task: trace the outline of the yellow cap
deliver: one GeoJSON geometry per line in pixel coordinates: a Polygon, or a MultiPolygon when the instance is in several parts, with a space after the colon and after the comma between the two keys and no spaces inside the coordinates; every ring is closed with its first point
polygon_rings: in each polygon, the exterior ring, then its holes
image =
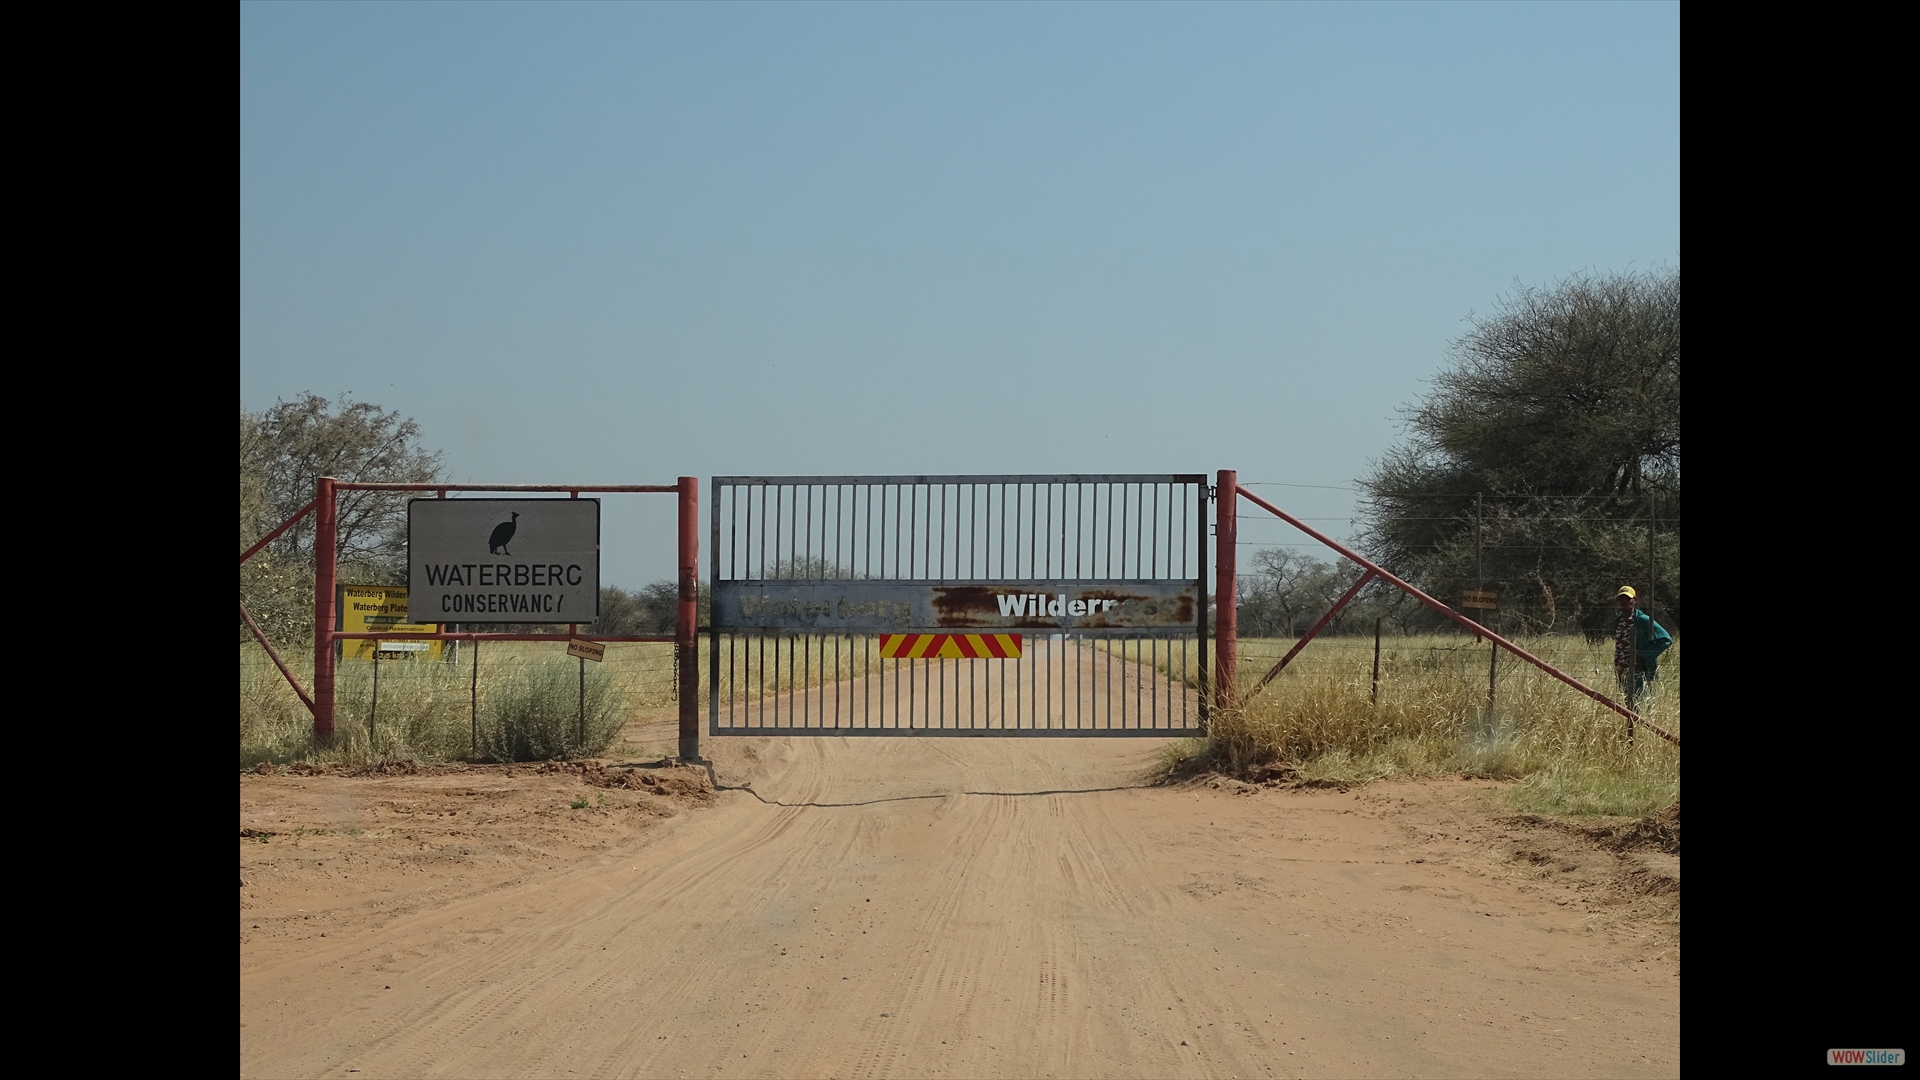
{"type": "Polygon", "coordinates": [[[1615,595],[1618,596],[1624,596],[1632,599],[1637,597],[1636,591],[1630,586],[1622,586],[1615,595]]]}

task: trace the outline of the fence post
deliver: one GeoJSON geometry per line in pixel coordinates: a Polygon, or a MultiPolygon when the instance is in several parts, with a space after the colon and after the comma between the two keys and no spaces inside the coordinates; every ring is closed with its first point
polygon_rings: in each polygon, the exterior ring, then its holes
{"type": "Polygon", "coordinates": [[[1370,697],[1370,704],[1377,706],[1380,668],[1381,642],[1381,619],[1377,617],[1375,627],[1372,678],[1372,689],[1370,697]]]}
{"type": "Polygon", "coordinates": [[[1654,604],[1656,579],[1655,538],[1657,523],[1654,491],[1649,487],[1647,494],[1648,530],[1647,558],[1648,572],[1645,609],[1650,618],[1654,618],[1654,604]]]}
{"type": "Polygon", "coordinates": [[[480,656],[480,641],[476,638],[473,642],[470,696],[471,746],[471,756],[477,759],[477,697],[478,667],[480,656]]]}
{"type": "Polygon", "coordinates": [[[1499,649],[1498,643],[1492,643],[1491,648],[1488,685],[1488,694],[1487,705],[1489,717],[1490,719],[1495,701],[1495,684],[1497,673],[1497,664],[1499,649]]]}
{"type": "Polygon", "coordinates": [[[316,479],[315,524],[315,593],[313,634],[314,654],[314,738],[320,742],[329,742],[334,736],[335,698],[334,628],[336,597],[337,517],[335,478],[323,476],[316,479]]]}
{"type": "Polygon", "coordinates": [[[1219,470],[1217,474],[1216,506],[1216,618],[1215,641],[1216,657],[1215,708],[1227,708],[1234,696],[1237,653],[1237,470],[1219,470]]]}
{"type": "Polygon", "coordinates": [[[679,589],[676,624],[676,658],[678,666],[679,724],[679,758],[687,762],[700,761],[697,700],[698,550],[698,477],[682,476],[678,478],[678,571],[679,589]]]}
{"type": "Polygon", "coordinates": [[[369,736],[369,755],[375,754],[377,708],[378,698],[380,657],[379,642],[375,641],[375,647],[373,657],[373,670],[372,701],[370,707],[368,724],[369,736]]]}

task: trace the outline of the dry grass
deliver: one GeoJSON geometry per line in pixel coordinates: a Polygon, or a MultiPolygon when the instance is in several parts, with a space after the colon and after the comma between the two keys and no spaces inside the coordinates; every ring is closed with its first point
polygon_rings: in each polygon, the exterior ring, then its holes
{"type": "MultiPolygon", "coordinates": [[[[606,752],[627,720],[672,709],[677,700],[673,645],[666,643],[609,643],[604,663],[586,663],[587,737],[580,738],[579,663],[566,657],[564,643],[498,642],[481,645],[477,721],[473,703],[473,647],[463,643],[455,662],[382,661],[378,705],[374,708],[372,662],[341,662],[336,679],[336,738],[328,746],[313,741],[311,716],[263,652],[250,641],[240,649],[240,749],[243,768],[261,762],[321,761],[362,764],[407,756],[427,761],[518,760],[587,756],[606,752]]],[[[764,639],[741,639],[731,651],[722,642],[722,688],[726,693],[729,660],[735,674],[734,695],[744,700],[861,677],[878,661],[878,640],[872,637],[770,636],[764,639]],[[746,649],[755,650],[751,681],[746,666],[746,649]]],[[[311,685],[310,651],[286,657],[304,685],[311,685]]],[[[707,644],[702,640],[699,686],[702,714],[708,700],[707,644]]],[[[650,747],[621,747],[622,752],[668,752],[650,747]]]]}
{"type": "MultiPolygon", "coordinates": [[[[1630,742],[1619,716],[1508,654],[1500,660],[1492,707],[1486,698],[1490,647],[1456,635],[1384,639],[1377,701],[1372,686],[1372,639],[1316,639],[1271,685],[1213,721],[1208,739],[1169,747],[1168,766],[1202,754],[1214,767],[1241,775],[1252,765],[1285,761],[1309,778],[1361,781],[1383,777],[1462,774],[1519,780],[1510,796],[1520,809],[1559,814],[1644,814],[1678,799],[1679,751],[1644,730],[1630,742]]],[[[309,714],[256,646],[241,646],[241,758],[243,767],[259,761],[323,760],[356,763],[411,756],[429,760],[488,760],[578,756],[606,752],[628,718],[671,709],[676,698],[671,644],[612,644],[605,664],[587,664],[587,735],[579,732],[579,669],[560,643],[496,643],[482,646],[477,733],[471,708],[472,648],[464,648],[458,663],[384,662],[372,735],[366,724],[373,705],[371,663],[343,663],[338,677],[337,736],[331,747],[314,745],[309,714]]],[[[786,637],[742,640],[721,652],[723,693],[730,664],[738,675],[732,692],[745,699],[864,677],[879,657],[873,637],[786,637]],[[753,680],[745,680],[746,649],[754,651],[753,680]]],[[[1612,692],[1611,643],[1557,637],[1519,643],[1601,692],[1612,692]]],[[[1680,647],[1665,655],[1645,715],[1676,735],[1680,734],[1680,647]]],[[[1291,641],[1242,639],[1240,681],[1243,693],[1292,645],[1291,641]]],[[[1200,668],[1194,642],[1162,643],[1159,668],[1175,680],[1197,685],[1200,668]]],[[[704,712],[708,682],[704,665],[699,682],[704,712]]],[[[296,670],[308,682],[310,662],[296,670]]]]}
{"type": "MultiPolygon", "coordinates": [[[[323,761],[360,764],[399,757],[427,760],[528,760],[588,756],[606,752],[627,720],[640,713],[670,708],[675,700],[671,645],[649,643],[611,644],[605,662],[585,664],[585,718],[582,724],[580,664],[566,657],[564,643],[491,643],[481,647],[477,713],[474,707],[473,649],[464,645],[456,662],[382,661],[376,710],[372,662],[342,662],[336,678],[336,735],[325,747],[312,739],[312,717],[265,655],[251,643],[242,645],[240,660],[240,751],[242,768],[260,762],[323,761]]],[[[304,685],[311,686],[311,660],[289,661],[304,685]]]]}
{"type": "MultiPolygon", "coordinates": [[[[778,635],[722,636],[720,643],[719,680],[723,701],[747,702],[792,691],[831,685],[861,678],[880,670],[879,638],[872,635],[778,635]]],[[[706,675],[707,643],[701,642],[702,674],[706,675]]],[[[709,688],[704,677],[700,687],[704,696],[709,688]]]]}
{"type": "MultiPolygon", "coordinates": [[[[1521,780],[1511,797],[1523,809],[1562,814],[1645,814],[1679,799],[1679,751],[1643,728],[1631,739],[1619,715],[1506,653],[1500,659],[1491,706],[1487,697],[1491,647],[1456,635],[1384,639],[1377,700],[1372,681],[1372,639],[1316,640],[1261,693],[1249,695],[1253,685],[1291,645],[1290,641],[1241,641],[1239,682],[1244,705],[1214,717],[1205,745],[1188,748],[1224,771],[1241,774],[1258,763],[1285,762],[1309,778],[1361,781],[1385,777],[1456,774],[1521,780]]],[[[1612,643],[1553,637],[1518,644],[1605,694],[1615,691],[1611,674],[1612,643]]],[[[1654,691],[1641,707],[1648,719],[1680,735],[1680,650],[1678,643],[1662,660],[1654,691]]]]}

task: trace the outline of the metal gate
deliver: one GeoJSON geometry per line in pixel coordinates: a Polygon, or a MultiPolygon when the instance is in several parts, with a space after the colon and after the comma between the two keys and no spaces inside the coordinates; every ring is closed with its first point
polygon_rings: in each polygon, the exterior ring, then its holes
{"type": "Polygon", "coordinates": [[[711,734],[1170,737],[1202,735],[1206,723],[1208,486],[1201,474],[1070,474],[1050,475],[715,477],[712,488],[710,726],[711,734]]]}

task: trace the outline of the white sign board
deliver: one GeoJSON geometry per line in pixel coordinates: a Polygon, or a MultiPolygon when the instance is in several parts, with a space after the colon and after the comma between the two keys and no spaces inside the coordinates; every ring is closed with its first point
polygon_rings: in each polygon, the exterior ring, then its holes
{"type": "Polygon", "coordinates": [[[598,616],[599,503],[596,499],[411,499],[408,512],[409,622],[445,623],[593,623],[598,616]]]}
{"type": "Polygon", "coordinates": [[[432,643],[424,641],[383,641],[378,642],[378,652],[384,653],[405,652],[429,652],[432,643]]]}

